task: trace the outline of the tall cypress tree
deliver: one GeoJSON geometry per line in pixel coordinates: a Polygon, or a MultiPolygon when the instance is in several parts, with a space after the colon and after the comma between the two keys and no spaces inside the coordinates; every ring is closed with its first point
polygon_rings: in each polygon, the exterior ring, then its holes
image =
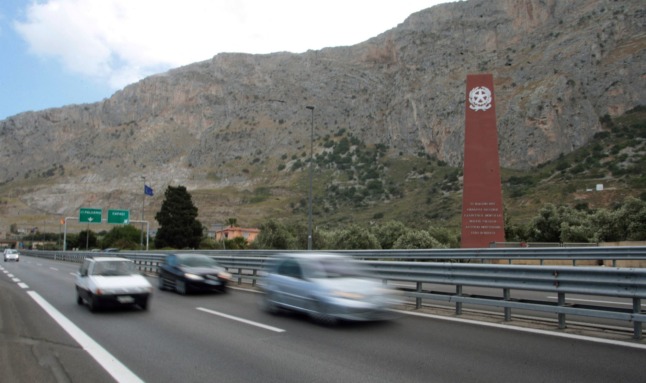
{"type": "Polygon", "coordinates": [[[202,238],[203,232],[202,224],[197,220],[198,210],[194,205],[190,194],[185,187],[180,185],[176,187],[168,186],[164,194],[165,198],[160,211],[154,216],[160,226],[155,237],[155,246],[157,249],[168,247],[179,249],[198,248],[202,238]]]}

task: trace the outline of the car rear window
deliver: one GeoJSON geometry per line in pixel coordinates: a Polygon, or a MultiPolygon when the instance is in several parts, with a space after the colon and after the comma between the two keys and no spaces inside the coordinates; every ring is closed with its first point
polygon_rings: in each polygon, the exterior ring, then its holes
{"type": "Polygon", "coordinates": [[[92,275],[101,276],[125,276],[134,274],[138,273],[133,262],[125,261],[106,261],[102,262],[97,262],[93,268],[92,275]]]}

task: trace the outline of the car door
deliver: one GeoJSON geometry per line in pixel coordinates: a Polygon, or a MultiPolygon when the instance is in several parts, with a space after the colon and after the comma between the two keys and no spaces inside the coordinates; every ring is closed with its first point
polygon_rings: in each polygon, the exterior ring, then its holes
{"type": "Polygon", "coordinates": [[[289,258],[283,261],[277,268],[277,275],[279,300],[285,304],[295,308],[303,309],[307,307],[307,294],[309,290],[306,281],[303,276],[302,268],[298,260],[289,258]]]}
{"type": "Polygon", "coordinates": [[[165,259],[160,269],[160,273],[159,277],[169,282],[175,283],[176,277],[174,271],[174,266],[177,262],[176,255],[168,255],[165,259]]]}
{"type": "Polygon", "coordinates": [[[91,262],[86,259],[81,266],[76,276],[76,285],[79,293],[82,298],[88,299],[89,295],[88,276],[91,262]]]}

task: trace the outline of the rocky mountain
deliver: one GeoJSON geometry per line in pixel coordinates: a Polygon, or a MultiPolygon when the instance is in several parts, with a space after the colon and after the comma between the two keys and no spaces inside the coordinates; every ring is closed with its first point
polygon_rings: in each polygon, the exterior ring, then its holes
{"type": "MultiPolygon", "coordinates": [[[[411,15],[398,26],[356,46],[326,48],[301,54],[279,53],[260,55],[222,53],[208,60],[155,75],[128,86],[102,102],[19,114],[0,121],[0,231],[5,231],[11,222],[58,220],[60,216],[77,216],[79,207],[129,208],[135,218],[145,203],[146,216],[151,221],[167,184],[184,185],[193,192],[203,221],[208,224],[245,214],[241,222],[251,225],[263,217],[286,213],[302,196],[310,145],[311,127],[314,131],[314,156],[323,155],[344,137],[352,138],[355,144],[379,148],[386,159],[403,160],[424,155],[457,168],[461,167],[464,134],[465,80],[468,73],[490,73],[494,74],[501,166],[525,171],[588,144],[602,128],[600,118],[619,115],[646,102],[646,8],[641,0],[522,0],[471,0],[439,5],[411,15]],[[260,188],[269,188],[272,202],[261,209],[241,206],[260,188]],[[143,178],[155,189],[156,197],[142,200],[143,178]]],[[[329,179],[317,177],[317,187],[346,182],[341,172],[329,179]]]]}

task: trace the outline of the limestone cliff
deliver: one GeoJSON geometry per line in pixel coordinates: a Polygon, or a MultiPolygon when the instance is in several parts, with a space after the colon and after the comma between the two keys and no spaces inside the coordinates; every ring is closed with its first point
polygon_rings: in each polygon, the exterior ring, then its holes
{"type": "MultiPolygon", "coordinates": [[[[599,117],[616,115],[646,102],[646,11],[641,0],[612,1],[608,0],[472,0],[436,6],[413,14],[398,26],[356,46],[328,48],[301,54],[279,53],[260,55],[222,53],[208,60],[146,78],[97,103],[24,113],[0,121],[0,182],[3,198],[19,198],[27,207],[53,214],[71,214],[80,206],[100,202],[104,206],[127,200],[136,205],[142,175],[160,191],[163,185],[180,183],[192,189],[235,187],[280,183],[283,178],[275,164],[285,159],[298,157],[309,150],[310,111],[304,106],[314,105],[316,141],[344,129],[367,144],[385,144],[391,156],[415,155],[422,151],[456,167],[462,162],[466,74],[485,72],[494,74],[501,166],[526,170],[586,144],[600,130],[599,117]]],[[[314,151],[325,150],[319,144],[314,151]]]]}

